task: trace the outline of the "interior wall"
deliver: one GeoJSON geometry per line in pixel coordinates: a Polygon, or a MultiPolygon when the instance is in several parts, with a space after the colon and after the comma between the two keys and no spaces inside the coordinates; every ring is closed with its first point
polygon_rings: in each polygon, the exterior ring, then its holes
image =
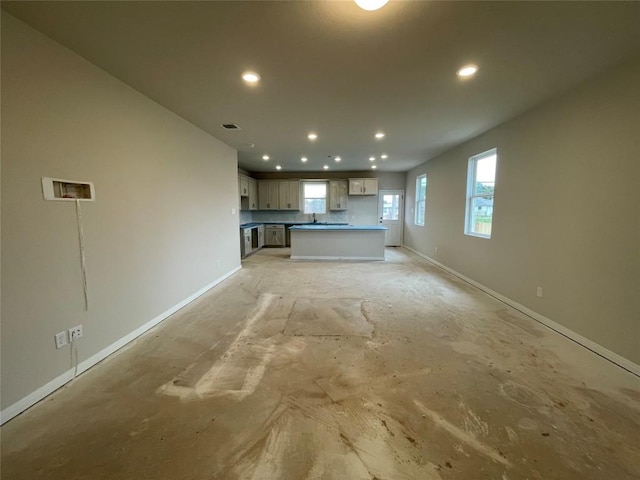
{"type": "Polygon", "coordinates": [[[636,363],[640,363],[640,228],[640,60],[635,59],[581,85],[571,91],[408,172],[406,177],[407,205],[405,244],[427,256],[636,363]],[[468,157],[497,146],[498,156],[492,239],[463,235],[468,157]],[[415,176],[424,173],[428,176],[425,227],[414,226],[415,176]],[[543,297],[536,297],[537,286],[543,287],[543,297]]]}
{"type": "Polygon", "coordinates": [[[231,213],[237,204],[237,152],[8,14],[2,13],[2,281],[1,289],[2,329],[2,406],[3,410],[72,368],[70,346],[55,350],[54,334],[82,323],[85,336],[77,342],[80,363],[240,267],[237,214],[231,213]],[[96,202],[81,202],[85,241],[89,308],[85,311],[75,202],[43,201],[42,176],[95,182],[96,202]]]}

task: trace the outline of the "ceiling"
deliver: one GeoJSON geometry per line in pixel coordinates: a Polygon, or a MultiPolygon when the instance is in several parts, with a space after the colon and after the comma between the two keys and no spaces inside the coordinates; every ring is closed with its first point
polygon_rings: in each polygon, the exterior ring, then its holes
{"type": "Polygon", "coordinates": [[[380,10],[367,13],[349,1],[121,2],[2,2],[2,8],[74,51],[167,108],[238,150],[239,166],[251,172],[274,171],[277,164],[285,171],[319,171],[327,164],[331,171],[369,170],[374,163],[381,172],[407,170],[527,110],[583,80],[639,52],[640,46],[640,2],[510,2],[392,1],[380,10]],[[476,63],[480,69],[473,79],[459,80],[455,72],[465,63],[476,63]],[[252,88],[241,81],[241,73],[253,69],[263,78],[252,88]],[[233,131],[222,129],[222,123],[236,123],[241,129],[233,131]],[[314,143],[306,138],[311,130],[319,135],[314,143]],[[373,137],[378,130],[387,135],[379,141],[373,137]]]}

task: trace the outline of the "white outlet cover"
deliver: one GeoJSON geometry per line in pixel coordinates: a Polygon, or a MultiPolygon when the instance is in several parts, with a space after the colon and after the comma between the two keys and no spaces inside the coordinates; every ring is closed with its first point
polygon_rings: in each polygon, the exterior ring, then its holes
{"type": "Polygon", "coordinates": [[[57,350],[68,344],[67,336],[67,332],[65,331],[61,331],[63,332],[60,332],[54,336],[56,346],[57,350]]]}
{"type": "Polygon", "coordinates": [[[82,325],[78,325],[78,326],[73,327],[68,330],[69,334],[69,340],[72,342],[83,337],[83,332],[82,325]]]}

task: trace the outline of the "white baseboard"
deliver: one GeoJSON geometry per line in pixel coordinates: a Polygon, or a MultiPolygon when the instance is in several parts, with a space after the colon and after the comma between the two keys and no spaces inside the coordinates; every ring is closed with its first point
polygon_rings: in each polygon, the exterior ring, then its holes
{"type": "MultiPolygon", "coordinates": [[[[146,323],[87,359],[78,364],[77,375],[86,371],[127,344],[134,340],[173,314],[240,270],[243,267],[239,266],[214,281],[146,323]]],[[[0,425],[5,423],[46,397],[70,381],[74,379],[74,369],[70,369],[47,383],[25,397],[4,409],[0,413],[0,425]]]]}
{"type": "Polygon", "coordinates": [[[635,375],[640,377],[640,366],[628,359],[610,350],[556,322],[542,315],[515,301],[496,292],[491,289],[414,249],[404,245],[403,247],[428,261],[438,267],[483,291],[493,297],[530,317],[554,331],[562,335],[635,375]]]}

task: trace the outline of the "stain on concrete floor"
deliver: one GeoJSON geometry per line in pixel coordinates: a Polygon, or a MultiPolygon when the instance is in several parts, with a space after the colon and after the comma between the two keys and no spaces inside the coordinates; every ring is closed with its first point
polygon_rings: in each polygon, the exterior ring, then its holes
{"type": "Polygon", "coordinates": [[[425,479],[582,479],[640,479],[640,380],[403,249],[387,249],[387,262],[290,262],[281,249],[261,251],[245,260],[243,270],[176,314],[142,338],[2,427],[2,479],[364,479],[368,480],[425,479]]]}

